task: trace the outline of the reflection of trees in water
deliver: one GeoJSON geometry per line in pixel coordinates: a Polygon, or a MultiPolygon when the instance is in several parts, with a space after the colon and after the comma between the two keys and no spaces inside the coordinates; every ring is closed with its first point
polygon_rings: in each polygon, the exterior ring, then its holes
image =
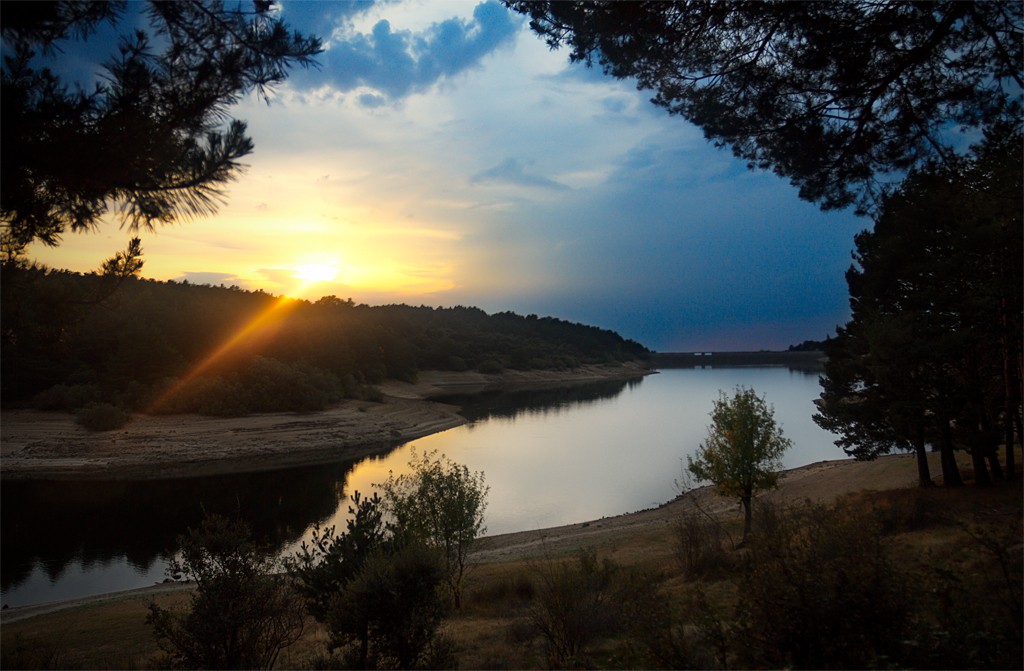
{"type": "Polygon", "coordinates": [[[205,512],[242,517],[250,524],[260,541],[277,548],[299,539],[307,527],[334,514],[343,495],[344,480],[355,462],[260,473],[142,482],[80,482],[60,481],[3,483],[0,513],[3,532],[0,571],[4,591],[25,581],[38,561],[51,579],[56,579],[77,559],[85,568],[123,557],[134,566],[148,569],[159,556],[167,557],[174,551],[176,536],[197,525],[205,512]]]}
{"type": "Polygon", "coordinates": [[[540,390],[507,392],[500,391],[483,393],[474,395],[455,395],[437,399],[460,407],[460,414],[470,422],[474,422],[494,418],[514,418],[520,415],[546,415],[560,413],[575,406],[584,405],[614,398],[627,388],[631,389],[641,384],[644,378],[633,378],[626,380],[613,380],[569,387],[540,390]]]}
{"type": "MultiPolygon", "coordinates": [[[[0,550],[0,580],[5,591],[27,580],[37,562],[54,581],[76,560],[88,568],[124,558],[135,567],[147,569],[160,557],[169,557],[176,545],[176,536],[199,524],[204,512],[242,516],[251,526],[259,539],[277,549],[297,541],[311,524],[331,518],[346,495],[346,478],[357,462],[258,473],[142,482],[111,481],[99,482],[51,481],[5,482],[0,490],[3,540],[0,550]]],[[[614,398],[624,390],[642,384],[643,377],[538,391],[502,392],[450,397],[443,400],[463,407],[462,414],[471,422],[494,418],[514,418],[522,414],[543,415],[614,398]]]]}

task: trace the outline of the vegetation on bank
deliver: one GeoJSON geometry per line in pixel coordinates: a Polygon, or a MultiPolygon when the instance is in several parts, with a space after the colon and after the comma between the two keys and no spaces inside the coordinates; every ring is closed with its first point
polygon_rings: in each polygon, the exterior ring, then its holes
{"type": "Polygon", "coordinates": [[[180,551],[168,569],[197,583],[189,609],[171,610],[152,603],[147,622],[152,625],[171,667],[203,669],[273,669],[280,652],[301,638],[306,613],[327,628],[330,640],[313,666],[333,668],[447,668],[454,665],[450,642],[437,631],[451,607],[459,608],[470,548],[481,530],[488,489],[483,476],[432,452],[412,459],[409,471],[378,486],[384,494],[362,497],[356,491],[345,532],[316,528],[311,542],[284,563],[285,575],[276,570],[278,562],[256,548],[244,523],[212,516],[179,540],[180,551]]]}
{"type": "MultiPolygon", "coordinates": [[[[532,558],[478,566],[465,585],[462,610],[446,613],[437,633],[447,641],[447,668],[648,668],[1021,668],[1021,484],[1017,479],[990,487],[922,488],[853,494],[832,505],[756,506],[754,534],[746,547],[735,550],[741,520],[710,518],[695,509],[656,531],[641,532],[564,557],[539,548],[532,558]]],[[[7,624],[3,627],[2,668],[158,668],[163,663],[141,599],[113,605],[103,604],[7,624]]],[[[326,668],[345,665],[342,656],[323,657],[330,629],[308,618],[302,639],[280,651],[278,668],[326,668]]],[[[176,593],[159,598],[162,607],[184,606],[189,596],[176,593]]]]}
{"type": "Polygon", "coordinates": [[[372,307],[328,296],[314,302],[275,297],[259,291],[119,277],[116,291],[111,291],[111,276],[44,269],[23,264],[3,265],[2,395],[5,404],[33,402],[40,409],[74,411],[99,402],[134,411],[238,416],[252,412],[317,410],[344,398],[373,397],[372,385],[389,378],[414,381],[418,371],[429,369],[497,373],[507,370],[567,370],[585,364],[630,361],[647,356],[646,348],[611,331],[554,318],[505,312],[492,315],[473,307],[436,308],[395,305],[372,307]]]}
{"type": "Polygon", "coordinates": [[[856,235],[855,265],[847,271],[852,319],[825,343],[826,364],[815,422],[840,437],[837,443],[850,456],[867,460],[896,449],[916,452],[922,485],[933,481],[926,453],[930,447],[940,451],[943,483],[956,486],[960,479],[955,451],[970,453],[974,472],[979,485],[1017,470],[1012,447],[1024,433],[1021,392],[1023,376],[1021,353],[1024,349],[1024,226],[1020,197],[1024,176],[1020,155],[1023,139],[1019,127],[987,135],[974,149],[975,157],[910,173],[898,190],[884,198],[872,228],[856,235]]]}

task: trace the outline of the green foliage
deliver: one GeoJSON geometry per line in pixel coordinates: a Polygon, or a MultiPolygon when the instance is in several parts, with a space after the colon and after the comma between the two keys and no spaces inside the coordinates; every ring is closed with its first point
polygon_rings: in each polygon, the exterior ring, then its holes
{"type": "Polygon", "coordinates": [[[76,423],[91,431],[99,432],[115,430],[127,424],[131,417],[123,408],[108,403],[96,402],[90,402],[75,412],[76,423]]]}
{"type": "Polygon", "coordinates": [[[321,530],[318,525],[314,527],[310,544],[303,542],[297,555],[287,563],[288,572],[296,580],[297,588],[306,600],[310,613],[321,622],[327,622],[332,606],[332,601],[339,590],[352,580],[370,555],[385,543],[388,537],[383,520],[382,501],[376,493],[371,497],[362,497],[359,492],[355,492],[348,510],[350,516],[346,523],[346,532],[336,536],[334,526],[321,530]]]}
{"type": "Polygon", "coordinates": [[[277,299],[262,292],[127,278],[106,301],[107,310],[69,309],[90,297],[104,294],[109,278],[7,264],[3,265],[3,345],[0,349],[2,397],[5,403],[29,399],[55,385],[95,384],[102,394],[94,400],[129,403],[137,410],[227,415],[286,410],[314,411],[343,398],[372,398],[376,392],[369,386],[390,378],[413,381],[420,369],[473,370],[499,374],[521,357],[524,366],[543,365],[557,370],[585,363],[634,360],[646,356],[647,349],[610,331],[550,318],[528,318],[510,313],[491,315],[472,308],[434,308],[398,305],[371,307],[327,297],[314,303],[277,299]],[[168,397],[169,379],[189,380],[168,397]],[[134,390],[129,399],[116,398],[131,385],[134,390]],[[161,399],[159,406],[150,408],[143,401],[161,399]]]}
{"type": "Polygon", "coordinates": [[[280,575],[274,575],[277,565],[265,550],[256,546],[246,525],[218,516],[208,516],[198,529],[190,529],[187,535],[179,537],[179,553],[169,564],[168,575],[180,574],[195,582],[196,590],[185,613],[176,612],[151,604],[147,621],[176,666],[185,668],[206,669],[271,669],[281,649],[295,642],[301,636],[305,617],[301,607],[301,601],[280,575]]]}
{"type": "Polygon", "coordinates": [[[873,211],[890,184],[896,183],[913,168],[956,159],[962,147],[951,127],[975,134],[1006,124],[1021,128],[1022,47],[1021,2],[996,3],[948,1],[923,3],[854,1],[750,3],[666,2],[641,3],[504,0],[513,9],[530,16],[530,26],[553,48],[567,46],[572,61],[598,62],[606,74],[636,82],[638,89],[654,92],[653,102],[701,127],[706,137],[720,146],[728,146],[752,168],[769,169],[799,187],[801,197],[831,209],[856,204],[861,211],[873,211]]]}
{"type": "Polygon", "coordinates": [[[252,10],[216,0],[184,3],[147,3],[146,8],[123,2],[59,2],[14,4],[5,9],[2,30],[5,48],[2,76],[3,191],[0,206],[4,238],[23,246],[35,239],[56,246],[65,230],[91,230],[114,204],[132,230],[215,212],[226,184],[240,171],[239,160],[253,150],[244,122],[231,119],[227,110],[253,90],[267,100],[267,89],[284,80],[290,67],[311,65],[320,48],[319,40],[291,32],[267,2],[254,3],[252,10]],[[87,87],[74,86],[56,74],[68,70],[69,54],[60,46],[63,41],[85,39],[104,23],[123,28],[116,51],[98,63],[73,63],[78,68],[93,67],[87,87]]]}
{"type": "Polygon", "coordinates": [[[435,452],[419,455],[413,450],[409,472],[398,476],[390,473],[387,481],[380,485],[386,510],[392,517],[397,528],[416,537],[428,546],[437,549],[445,560],[446,580],[456,607],[461,605],[462,588],[466,572],[469,567],[470,550],[476,538],[485,532],[484,516],[489,488],[485,483],[483,472],[471,473],[466,466],[455,463],[443,455],[437,458],[435,452]]]}
{"type": "Polygon", "coordinates": [[[331,649],[341,649],[341,655],[334,659],[347,668],[436,668],[452,664],[451,646],[436,632],[449,607],[439,589],[445,579],[445,569],[440,554],[407,534],[388,529],[384,524],[382,500],[376,494],[366,499],[355,493],[345,534],[336,535],[333,528],[315,529],[310,544],[303,543],[299,552],[287,563],[289,575],[294,578],[311,614],[328,627],[331,649]]]}
{"type": "Polygon", "coordinates": [[[445,577],[445,568],[437,552],[416,541],[400,543],[392,549],[379,547],[370,554],[345,588],[334,597],[327,621],[331,632],[365,632],[369,643],[369,656],[356,668],[390,668],[401,669],[432,668],[441,661],[432,655],[433,649],[446,646],[444,640],[438,638],[437,630],[448,610],[448,605],[438,590],[445,577]]]}
{"type": "Polygon", "coordinates": [[[783,436],[781,427],[776,424],[773,409],[751,389],[739,387],[731,400],[722,391],[711,412],[712,424],[709,428],[709,435],[698,451],[696,459],[687,456],[687,468],[697,480],[712,482],[721,495],[740,498],[745,510],[744,543],[749,535],[751,518],[751,498],[756,491],[774,488],[777,484],[778,474],[782,467],[780,458],[793,442],[783,436]]]}

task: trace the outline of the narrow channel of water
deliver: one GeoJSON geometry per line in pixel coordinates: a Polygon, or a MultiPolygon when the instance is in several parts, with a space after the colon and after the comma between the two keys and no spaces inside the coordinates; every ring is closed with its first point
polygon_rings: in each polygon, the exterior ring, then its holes
{"type": "Polygon", "coordinates": [[[656,506],[674,497],[686,459],[706,436],[711,407],[720,390],[730,392],[739,385],[753,388],[775,407],[776,418],[795,445],[783,460],[786,468],[845,456],[811,419],[819,389],[816,373],[774,368],[669,369],[639,380],[563,390],[459,399],[470,424],[400,446],[385,455],[352,462],[264,473],[140,483],[10,482],[2,487],[2,603],[12,606],[60,600],[149,585],[161,581],[177,535],[198,523],[204,511],[242,514],[262,539],[287,551],[307,536],[313,523],[344,525],[351,492],[368,492],[391,471],[403,472],[412,450],[436,450],[474,470],[484,470],[490,491],[487,519],[488,534],[540,528],[600,518],[656,506]]]}

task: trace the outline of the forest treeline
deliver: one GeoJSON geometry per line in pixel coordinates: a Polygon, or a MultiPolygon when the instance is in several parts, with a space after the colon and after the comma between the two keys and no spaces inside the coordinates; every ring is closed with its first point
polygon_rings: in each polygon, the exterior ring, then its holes
{"type": "Polygon", "coordinates": [[[4,268],[2,311],[2,391],[4,405],[32,403],[41,409],[74,410],[98,402],[134,411],[239,415],[251,412],[316,410],[344,398],[373,396],[373,385],[389,378],[414,382],[418,371],[432,369],[498,374],[507,369],[570,370],[583,364],[621,362],[647,357],[647,348],[612,331],[549,317],[523,316],[510,312],[491,314],[474,307],[433,308],[404,305],[368,306],[328,295],[312,303],[229,287],[81,273],[11,265],[4,268]]]}

